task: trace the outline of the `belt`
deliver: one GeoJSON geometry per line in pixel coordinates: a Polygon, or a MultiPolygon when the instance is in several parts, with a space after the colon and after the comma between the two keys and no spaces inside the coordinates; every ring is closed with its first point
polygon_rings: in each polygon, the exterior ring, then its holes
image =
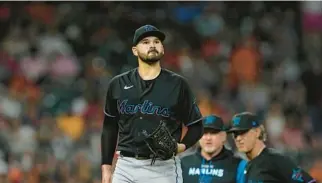
{"type": "Polygon", "coordinates": [[[153,158],[153,154],[148,155],[146,154],[137,154],[132,152],[122,151],[120,153],[121,156],[128,157],[132,157],[136,159],[141,160],[151,159],[153,158]]]}

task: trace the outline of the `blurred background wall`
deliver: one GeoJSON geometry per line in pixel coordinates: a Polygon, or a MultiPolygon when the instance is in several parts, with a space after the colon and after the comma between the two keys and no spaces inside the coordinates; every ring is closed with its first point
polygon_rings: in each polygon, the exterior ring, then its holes
{"type": "MultiPolygon", "coordinates": [[[[60,2],[19,2],[0,2],[0,176],[3,180],[8,175],[10,183],[28,182],[33,183],[89,183],[100,182],[100,134],[103,116],[103,108],[107,82],[114,76],[137,66],[136,58],[131,54],[131,40],[135,29],[144,24],[153,24],[166,32],[167,38],[165,42],[166,54],[162,62],[163,66],[187,77],[198,99],[199,105],[203,115],[214,114],[221,115],[227,122],[234,113],[247,110],[257,113],[264,120],[269,136],[268,145],[287,153],[312,174],[317,179],[322,180],[322,66],[321,62],[322,26],[321,2],[143,2],[97,2],[93,3],[77,2],[70,3],[60,2]]],[[[230,140],[231,148],[235,149],[230,140]]]]}

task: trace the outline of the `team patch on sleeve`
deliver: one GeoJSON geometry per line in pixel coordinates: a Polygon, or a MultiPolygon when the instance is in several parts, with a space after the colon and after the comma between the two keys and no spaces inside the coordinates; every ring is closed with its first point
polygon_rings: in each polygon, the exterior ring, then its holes
{"type": "Polygon", "coordinates": [[[299,182],[304,182],[303,177],[303,176],[302,172],[300,168],[296,168],[292,170],[292,179],[299,182]]]}

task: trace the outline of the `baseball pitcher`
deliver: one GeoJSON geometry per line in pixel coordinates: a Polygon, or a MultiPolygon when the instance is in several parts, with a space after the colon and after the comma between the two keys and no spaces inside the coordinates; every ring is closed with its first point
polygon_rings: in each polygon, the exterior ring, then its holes
{"type": "Polygon", "coordinates": [[[110,81],[106,97],[106,102],[104,111],[105,115],[101,141],[102,157],[102,183],[109,183],[129,183],[182,183],[182,173],[180,160],[177,155],[192,146],[199,140],[203,133],[203,129],[201,115],[196,103],[195,98],[186,80],[181,76],[168,70],[161,68],[160,61],[164,54],[163,42],[165,39],[165,34],[155,27],[151,25],[146,25],[137,29],[134,34],[132,52],[138,59],[138,67],[115,77],[110,81]],[[118,160],[112,178],[111,171],[111,166],[115,150],[119,152],[118,160]],[[181,138],[182,130],[182,126],[186,126],[188,130],[185,136],[181,138]]]}

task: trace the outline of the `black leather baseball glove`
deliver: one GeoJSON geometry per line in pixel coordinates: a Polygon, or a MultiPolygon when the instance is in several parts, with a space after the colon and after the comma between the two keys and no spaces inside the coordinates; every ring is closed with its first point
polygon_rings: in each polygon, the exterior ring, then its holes
{"type": "Polygon", "coordinates": [[[163,160],[167,160],[171,158],[176,155],[177,151],[177,143],[175,139],[171,136],[171,134],[166,126],[166,123],[163,121],[161,121],[158,127],[150,134],[149,134],[145,131],[143,131],[143,135],[146,136],[144,140],[147,145],[151,151],[154,155],[154,156],[153,160],[151,164],[153,164],[156,158],[159,158],[163,160]]]}

